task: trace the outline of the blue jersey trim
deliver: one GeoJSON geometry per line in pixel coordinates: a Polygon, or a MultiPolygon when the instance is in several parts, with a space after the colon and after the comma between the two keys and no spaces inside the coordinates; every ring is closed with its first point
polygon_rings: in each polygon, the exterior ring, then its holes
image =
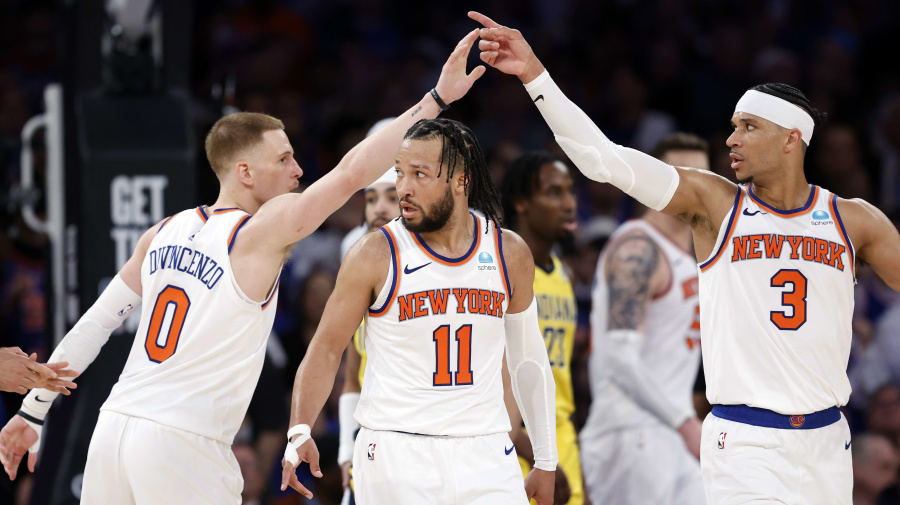
{"type": "Polygon", "coordinates": [[[832,200],[833,214],[839,226],[842,235],[848,248],[848,252],[850,260],[851,267],[856,264],[854,262],[855,252],[839,213],[837,202],[837,195],[832,194],[832,200]]]}
{"type": "Polygon", "coordinates": [[[726,235],[723,239],[716,252],[709,260],[699,265],[699,269],[703,269],[715,262],[719,257],[723,250],[727,245],[732,232],[732,226],[740,210],[742,190],[740,186],[738,186],[732,211],[726,229],[726,235]]]}
{"type": "Polygon", "coordinates": [[[835,406],[815,413],[798,415],[784,415],[765,409],[740,405],[713,405],[712,414],[719,418],[741,423],[768,428],[793,430],[798,429],[808,430],[828,426],[840,420],[842,412],[835,406]]]}
{"type": "Polygon", "coordinates": [[[397,260],[397,252],[395,249],[394,241],[385,227],[378,228],[385,236],[388,242],[391,254],[391,261],[393,273],[391,283],[391,288],[388,296],[382,306],[376,310],[370,310],[368,314],[375,316],[379,316],[383,314],[391,303],[398,287],[397,284],[399,266],[399,262],[397,260]]]}
{"type": "Polygon", "coordinates": [[[781,217],[794,217],[794,215],[801,215],[811,207],[815,201],[818,194],[817,188],[810,184],[810,195],[807,202],[801,208],[787,210],[783,210],[772,207],[754,194],[752,188],[752,182],[748,186],[748,193],[755,203],[764,207],[772,213],[781,217]]]}
{"type": "Polygon", "coordinates": [[[418,233],[414,232],[413,233],[417,241],[426,251],[429,254],[435,258],[448,264],[454,265],[463,263],[469,259],[472,255],[479,243],[480,234],[480,221],[476,215],[470,211],[470,215],[474,218],[475,224],[475,236],[473,239],[470,249],[463,255],[458,258],[448,258],[437,253],[431,249],[418,233]]]}

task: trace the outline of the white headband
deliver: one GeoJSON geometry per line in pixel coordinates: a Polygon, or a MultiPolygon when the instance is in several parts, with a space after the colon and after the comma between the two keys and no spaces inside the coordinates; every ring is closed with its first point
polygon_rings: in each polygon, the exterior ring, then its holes
{"type": "Polygon", "coordinates": [[[366,189],[373,188],[376,184],[380,184],[384,183],[389,184],[396,186],[397,174],[395,168],[392,166],[389,170],[375,181],[367,186],[366,189]]]}
{"type": "Polygon", "coordinates": [[[788,129],[798,129],[801,133],[801,138],[808,146],[813,135],[814,125],[813,118],[801,108],[785,100],[769,94],[753,90],[747,90],[738,102],[735,108],[735,112],[743,112],[755,115],[788,129]]]}

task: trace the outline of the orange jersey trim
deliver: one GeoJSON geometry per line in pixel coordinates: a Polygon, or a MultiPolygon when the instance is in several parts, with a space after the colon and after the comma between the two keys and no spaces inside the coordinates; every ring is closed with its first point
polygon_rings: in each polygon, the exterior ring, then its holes
{"type": "Polygon", "coordinates": [[[853,248],[838,211],[837,204],[837,195],[832,195],[829,205],[834,219],[835,225],[847,248],[850,262],[851,273],[855,272],[855,257],[853,248]]]}
{"type": "Polygon", "coordinates": [[[748,193],[753,201],[762,207],[768,212],[779,217],[788,218],[797,217],[808,213],[815,207],[815,203],[818,197],[819,191],[819,186],[813,186],[808,200],[804,206],[797,209],[787,210],[788,211],[777,209],[767,204],[759,198],[752,192],[752,188],[748,186],[748,193]]]}
{"type": "Polygon", "coordinates": [[[472,245],[467,253],[458,258],[448,258],[440,255],[433,251],[416,232],[409,232],[418,246],[428,257],[437,262],[449,266],[458,266],[464,264],[473,257],[480,244],[480,219],[474,214],[470,213],[474,219],[475,223],[474,229],[475,233],[472,245]]]}
{"type": "Polygon", "coordinates": [[[392,285],[387,299],[382,307],[376,310],[369,310],[368,315],[374,317],[378,317],[384,315],[391,307],[398,289],[401,275],[399,257],[399,249],[395,238],[390,230],[385,226],[380,228],[387,238],[391,252],[393,267],[393,275],[391,279],[392,285]]]}
{"type": "Polygon", "coordinates": [[[275,294],[277,291],[279,287],[280,283],[280,277],[276,282],[276,283],[271,293],[266,301],[262,304],[261,309],[262,310],[264,310],[271,302],[274,298],[275,294]]]}
{"type": "Polygon", "coordinates": [[[168,217],[159,227],[157,231],[158,234],[171,220],[174,216],[175,215],[168,217]]]}
{"type": "Polygon", "coordinates": [[[213,211],[213,214],[219,214],[231,212],[236,211],[241,211],[242,209],[235,207],[233,208],[227,208],[217,209],[213,211]]]}
{"type": "Polygon", "coordinates": [[[229,237],[228,244],[228,250],[229,255],[233,247],[237,235],[239,231],[246,223],[252,216],[248,215],[240,220],[235,226],[229,237]]]}
{"type": "Polygon", "coordinates": [[[494,228],[495,242],[495,248],[497,255],[501,273],[507,297],[507,300],[510,300],[511,294],[507,269],[505,264],[505,260],[503,255],[501,235],[501,230],[495,224],[494,228]]]}
{"type": "Polygon", "coordinates": [[[201,219],[205,222],[204,223],[208,221],[208,217],[207,216],[203,210],[202,207],[197,207],[196,210],[201,219]]]}
{"type": "Polygon", "coordinates": [[[739,216],[740,211],[743,206],[744,191],[738,186],[737,194],[735,198],[735,202],[730,219],[730,223],[725,236],[720,244],[718,249],[715,255],[705,263],[700,265],[700,270],[705,271],[717,262],[726,248],[735,229],[739,216]]]}

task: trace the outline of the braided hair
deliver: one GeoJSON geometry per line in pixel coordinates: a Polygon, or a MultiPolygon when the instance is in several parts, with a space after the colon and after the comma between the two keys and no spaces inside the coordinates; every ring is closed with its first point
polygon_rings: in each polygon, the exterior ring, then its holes
{"type": "Polygon", "coordinates": [[[560,157],[545,151],[536,151],[523,154],[510,164],[501,183],[502,204],[504,222],[511,229],[515,230],[518,225],[518,215],[514,206],[516,201],[522,199],[529,200],[540,185],[540,170],[543,165],[564,161],[560,157]]]}
{"type": "MultiPolygon", "coordinates": [[[[441,158],[437,176],[440,177],[442,168],[446,165],[446,181],[450,181],[457,169],[462,168],[465,175],[465,193],[469,198],[469,205],[483,213],[487,220],[493,221],[497,228],[501,227],[500,202],[500,195],[492,181],[482,152],[475,135],[468,127],[458,121],[442,118],[424,119],[414,124],[405,134],[404,140],[429,140],[440,137],[441,141],[441,158]]],[[[489,230],[486,224],[485,233],[489,230]]]]}
{"type": "Polygon", "coordinates": [[[818,127],[828,118],[827,113],[821,112],[812,106],[810,102],[803,92],[798,89],[786,84],[780,83],[768,83],[755,86],[750,89],[780,98],[801,108],[811,116],[814,122],[814,127],[818,127]]]}

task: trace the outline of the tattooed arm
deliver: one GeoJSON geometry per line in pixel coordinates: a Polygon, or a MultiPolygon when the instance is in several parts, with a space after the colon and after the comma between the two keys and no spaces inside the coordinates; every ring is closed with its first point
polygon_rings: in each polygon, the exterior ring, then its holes
{"type": "Polygon", "coordinates": [[[663,394],[660,388],[647,373],[640,356],[647,315],[653,297],[662,293],[669,288],[671,270],[665,257],[651,239],[642,233],[632,233],[613,243],[602,272],[605,277],[608,290],[608,326],[606,334],[608,346],[609,365],[612,379],[633,401],[662,422],[681,433],[689,449],[698,456],[700,425],[692,410],[685,410],[663,394]]]}

